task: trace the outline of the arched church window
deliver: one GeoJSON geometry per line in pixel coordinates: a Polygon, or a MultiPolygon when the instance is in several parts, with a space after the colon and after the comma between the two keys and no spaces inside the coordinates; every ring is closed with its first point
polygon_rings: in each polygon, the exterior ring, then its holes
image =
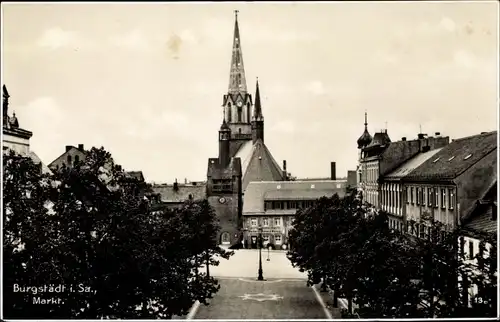
{"type": "Polygon", "coordinates": [[[242,122],[242,110],[239,106],[238,111],[238,122],[242,122]]]}
{"type": "Polygon", "coordinates": [[[241,128],[239,128],[238,131],[239,134],[241,134],[241,128]]]}
{"type": "Polygon", "coordinates": [[[230,244],[230,236],[228,232],[223,232],[221,235],[221,243],[224,244],[230,244]]]}
{"type": "Polygon", "coordinates": [[[73,156],[69,155],[67,157],[67,162],[70,166],[72,162],[72,157],[73,156]]]}
{"type": "Polygon", "coordinates": [[[228,123],[232,122],[232,114],[231,103],[228,103],[228,109],[227,122],[230,122],[228,123]]]}
{"type": "Polygon", "coordinates": [[[247,103],[247,122],[250,122],[251,116],[250,107],[250,103],[247,103]]]}

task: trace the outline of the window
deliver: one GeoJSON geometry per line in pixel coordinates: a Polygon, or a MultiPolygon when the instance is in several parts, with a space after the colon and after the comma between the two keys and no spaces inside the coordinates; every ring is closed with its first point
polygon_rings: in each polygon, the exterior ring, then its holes
{"type": "Polygon", "coordinates": [[[251,226],[257,226],[257,219],[256,218],[252,218],[251,221],[251,226]]]}
{"type": "Polygon", "coordinates": [[[75,159],[74,160],[75,164],[79,163],[80,159],[79,161],[79,156],[77,155],[75,155],[75,159]]]}
{"type": "Polygon", "coordinates": [[[439,161],[440,157],[439,157],[432,162],[435,163],[438,161],[439,161]]]}
{"type": "Polygon", "coordinates": [[[72,156],[70,155],[67,156],[67,161],[68,165],[71,165],[72,161],[72,156]]]}
{"type": "Polygon", "coordinates": [[[420,201],[421,193],[420,195],[421,190],[420,188],[416,188],[416,192],[417,196],[416,195],[417,199],[416,197],[417,201],[416,199],[416,205],[420,205],[420,201]]]}
{"type": "Polygon", "coordinates": [[[410,195],[411,203],[413,206],[414,202],[414,189],[412,186],[410,190],[410,195]]]}
{"type": "Polygon", "coordinates": [[[277,185],[277,189],[281,189],[281,185],[277,185]]]}
{"type": "Polygon", "coordinates": [[[269,226],[269,219],[267,218],[263,218],[263,226],[269,226]]]}
{"type": "Polygon", "coordinates": [[[237,110],[238,114],[238,122],[241,123],[242,121],[242,111],[241,107],[238,107],[238,112],[237,110]]]}
{"type": "Polygon", "coordinates": [[[264,204],[264,211],[271,209],[273,209],[272,206],[272,202],[268,201],[267,200],[264,204]]]}
{"type": "Polygon", "coordinates": [[[453,189],[449,189],[449,199],[448,197],[449,204],[449,208],[450,210],[454,209],[454,205],[455,199],[453,189]]]}
{"type": "Polygon", "coordinates": [[[221,243],[224,244],[230,244],[230,234],[228,232],[224,232],[223,234],[222,232],[221,239],[221,243]]]}
{"type": "Polygon", "coordinates": [[[456,157],[454,156],[451,157],[447,160],[450,161],[454,159],[456,157]]]}
{"type": "Polygon", "coordinates": [[[281,226],[281,218],[274,218],[274,226],[278,226],[277,227],[281,226]]]}
{"type": "Polygon", "coordinates": [[[445,189],[441,189],[441,208],[444,209],[446,208],[446,191],[445,189]]]}
{"type": "Polygon", "coordinates": [[[268,244],[270,239],[270,236],[268,235],[263,235],[263,237],[264,245],[268,244]]]}
{"type": "Polygon", "coordinates": [[[311,184],[311,189],[314,189],[315,187],[315,185],[313,184],[311,184]]]}
{"type": "Polygon", "coordinates": [[[282,242],[282,236],[280,235],[276,235],[275,234],[274,239],[276,245],[280,245],[282,242]]]}
{"type": "Polygon", "coordinates": [[[289,208],[292,209],[296,209],[297,207],[296,202],[294,201],[290,201],[289,204],[289,208]]]}
{"type": "Polygon", "coordinates": [[[242,133],[241,128],[238,128],[238,134],[241,134],[242,133]]]}
{"type": "Polygon", "coordinates": [[[472,155],[473,154],[468,154],[468,155],[464,157],[464,161],[465,160],[469,159],[472,155]]]}
{"type": "Polygon", "coordinates": [[[232,116],[231,103],[228,103],[228,111],[227,122],[230,123],[232,122],[232,116]]]}
{"type": "Polygon", "coordinates": [[[434,207],[437,208],[439,207],[439,192],[437,187],[435,190],[435,194],[434,207]]]}
{"type": "Polygon", "coordinates": [[[428,192],[427,197],[428,200],[427,201],[429,207],[433,206],[432,205],[432,199],[433,193],[431,188],[427,188],[428,192]]]}
{"type": "Polygon", "coordinates": [[[406,192],[406,199],[407,197],[406,202],[408,204],[410,204],[410,198],[411,200],[410,195],[410,188],[409,190],[406,186],[405,190],[406,192]]]}
{"type": "Polygon", "coordinates": [[[472,260],[474,259],[474,244],[473,240],[470,240],[469,243],[469,259],[472,260]]]}

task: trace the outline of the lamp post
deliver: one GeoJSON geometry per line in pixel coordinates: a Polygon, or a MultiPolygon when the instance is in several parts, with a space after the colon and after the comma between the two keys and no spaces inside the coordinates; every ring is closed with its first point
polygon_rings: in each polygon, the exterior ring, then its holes
{"type": "Polygon", "coordinates": [[[263,281],[264,280],[263,276],[262,263],[262,256],[261,252],[262,246],[262,228],[260,225],[258,229],[259,231],[259,241],[258,239],[259,247],[259,264],[258,275],[258,279],[259,281],[263,281]]]}
{"type": "Polygon", "coordinates": [[[267,261],[270,261],[270,247],[268,244],[267,248],[268,250],[268,254],[267,261]]]}

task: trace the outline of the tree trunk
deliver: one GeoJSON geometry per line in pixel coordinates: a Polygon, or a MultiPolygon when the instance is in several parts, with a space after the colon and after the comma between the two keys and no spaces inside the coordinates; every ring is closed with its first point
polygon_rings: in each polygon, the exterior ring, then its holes
{"type": "Polygon", "coordinates": [[[210,264],[209,260],[210,258],[209,253],[207,250],[206,257],[206,264],[207,278],[210,277],[209,264],[210,264]]]}
{"type": "Polygon", "coordinates": [[[353,314],[353,302],[352,297],[349,297],[348,300],[348,312],[351,314],[353,314]]]}
{"type": "Polygon", "coordinates": [[[321,292],[327,292],[326,278],[323,278],[321,288],[321,292]]]}
{"type": "Polygon", "coordinates": [[[338,306],[338,292],[335,290],[333,293],[333,307],[337,308],[338,306]]]}

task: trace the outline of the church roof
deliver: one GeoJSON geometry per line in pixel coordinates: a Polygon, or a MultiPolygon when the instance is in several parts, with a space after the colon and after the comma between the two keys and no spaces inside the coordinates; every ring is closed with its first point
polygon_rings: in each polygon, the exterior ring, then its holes
{"type": "Polygon", "coordinates": [[[255,181],[281,181],[284,179],[282,170],[263,141],[259,139],[254,143],[250,141],[245,142],[240,148],[236,154],[236,157],[241,159],[242,167],[242,190],[244,191],[250,182],[255,181]]]}

